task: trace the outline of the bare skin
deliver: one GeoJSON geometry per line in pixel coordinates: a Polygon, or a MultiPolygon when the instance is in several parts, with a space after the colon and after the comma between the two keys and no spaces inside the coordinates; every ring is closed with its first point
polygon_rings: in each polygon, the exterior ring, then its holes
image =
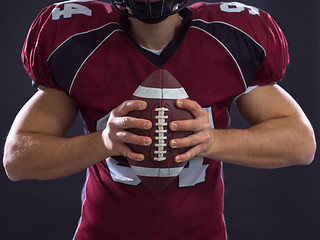
{"type": "Polygon", "coordinates": [[[178,147],[195,146],[186,153],[177,157],[176,161],[186,161],[192,157],[198,155],[203,157],[215,159],[234,164],[258,168],[275,168],[301,164],[308,164],[312,162],[316,146],[313,131],[310,123],[301,109],[292,97],[287,93],[278,85],[267,85],[269,86],[258,87],[248,94],[238,99],[237,104],[242,115],[251,123],[252,127],[245,129],[227,129],[223,130],[211,129],[205,112],[200,110],[200,106],[196,103],[188,100],[183,100],[179,106],[187,109],[193,113],[197,118],[193,120],[182,122],[172,122],[170,125],[171,129],[182,130],[196,130],[194,134],[184,139],[175,139],[170,142],[170,147],[178,147]]]}
{"type": "MultiPolygon", "coordinates": [[[[126,128],[136,128],[147,129],[151,128],[151,121],[127,117],[128,112],[135,110],[142,110],[146,108],[146,103],[141,101],[126,101],[113,110],[104,130],[90,134],[71,138],[64,138],[65,134],[75,119],[77,110],[73,101],[64,92],[47,88],[36,93],[19,112],[12,126],[5,144],[3,163],[8,176],[11,180],[16,181],[26,179],[53,179],[71,175],[99,162],[110,156],[119,155],[124,155],[134,160],[143,161],[144,155],[132,152],[125,143],[134,143],[140,145],[151,145],[151,139],[145,136],[138,136],[128,132],[126,128]]],[[[210,129],[208,114],[195,102],[191,100],[177,100],[177,106],[191,111],[195,118],[194,120],[171,122],[170,129],[177,131],[189,130],[196,133],[184,139],[175,139],[170,142],[170,147],[191,147],[186,153],[176,157],[175,161],[186,161],[195,156],[201,156],[244,166],[262,168],[275,168],[300,164],[304,165],[312,162],[316,146],[313,129],[307,118],[297,103],[281,88],[277,84],[257,88],[239,98],[237,102],[240,111],[252,126],[247,129],[210,129]]],[[[178,32],[181,21],[176,13],[159,24],[153,24],[151,29],[138,21],[132,20],[132,35],[141,45],[153,49],[160,49],[166,46],[178,32]]]]}

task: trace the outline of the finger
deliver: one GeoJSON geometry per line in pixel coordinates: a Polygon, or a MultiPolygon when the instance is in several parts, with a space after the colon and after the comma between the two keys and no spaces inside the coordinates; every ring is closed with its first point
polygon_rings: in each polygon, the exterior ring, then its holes
{"type": "Polygon", "coordinates": [[[199,132],[190,135],[184,138],[174,139],[173,139],[169,142],[169,146],[172,148],[181,148],[192,147],[199,144],[206,142],[210,139],[210,133],[204,132],[199,132]]]}
{"type": "Polygon", "coordinates": [[[135,100],[127,100],[121,104],[116,108],[113,111],[114,116],[126,116],[129,112],[137,110],[145,110],[147,106],[147,104],[145,101],[135,100]]]}
{"type": "Polygon", "coordinates": [[[119,144],[118,147],[118,152],[120,152],[123,156],[135,161],[141,161],[145,159],[143,158],[145,158],[143,154],[136,153],[132,151],[129,147],[123,144],[119,144]]]}
{"type": "Polygon", "coordinates": [[[176,106],[182,109],[185,109],[191,112],[192,115],[196,118],[201,116],[201,115],[205,113],[203,111],[207,112],[197,103],[198,102],[188,99],[177,99],[175,105],[176,103],[176,106]]]}
{"type": "Polygon", "coordinates": [[[203,151],[203,147],[200,145],[198,145],[194,147],[189,149],[189,150],[182,154],[175,156],[175,161],[178,162],[185,162],[191,159],[191,158],[196,156],[203,151]]]}
{"type": "Polygon", "coordinates": [[[148,130],[151,129],[152,125],[151,121],[150,120],[142,119],[127,116],[123,117],[119,117],[113,118],[109,124],[113,125],[111,126],[120,129],[135,128],[148,130]]]}
{"type": "Polygon", "coordinates": [[[200,131],[206,128],[210,128],[210,124],[208,123],[203,123],[203,122],[196,119],[190,119],[192,120],[188,120],[174,121],[169,124],[170,129],[173,131],[188,131],[195,132],[200,131]]]}
{"type": "Polygon", "coordinates": [[[151,145],[152,141],[153,140],[149,137],[136,135],[136,134],[126,131],[118,131],[116,134],[117,138],[116,140],[121,142],[133,144],[143,146],[147,146],[151,145]]]}
{"type": "MultiPolygon", "coordinates": [[[[133,141],[134,141],[134,138],[127,137],[127,136],[124,132],[122,133],[118,133],[120,132],[113,133],[109,131],[104,131],[102,137],[108,140],[105,143],[106,148],[109,149],[113,156],[116,156],[121,155],[126,156],[131,159],[137,161],[141,161],[145,158],[143,154],[136,153],[132,151],[132,149],[127,146],[123,140],[125,140],[129,138],[128,142],[133,141]]],[[[143,137],[139,136],[136,137],[141,140],[136,140],[135,145],[137,142],[139,143],[146,146],[151,144],[151,139],[147,137],[147,139],[143,137]]]]}

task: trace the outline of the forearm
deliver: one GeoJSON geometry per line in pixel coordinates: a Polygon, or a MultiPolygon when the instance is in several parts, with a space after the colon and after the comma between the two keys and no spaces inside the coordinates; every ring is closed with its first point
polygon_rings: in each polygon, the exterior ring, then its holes
{"type": "Polygon", "coordinates": [[[101,132],[69,138],[58,137],[45,134],[35,133],[25,133],[9,134],[5,147],[4,158],[3,162],[9,178],[14,181],[26,179],[40,179],[38,180],[53,179],[68,176],[78,172],[105,159],[105,158],[112,153],[108,153],[101,138],[101,132]]]}
{"type": "Polygon", "coordinates": [[[305,122],[295,118],[283,117],[266,121],[246,129],[238,129],[212,130],[212,146],[206,155],[211,158],[230,163],[245,166],[259,168],[275,168],[303,164],[308,164],[313,160],[315,148],[315,142],[313,132],[309,122],[305,122]]]}

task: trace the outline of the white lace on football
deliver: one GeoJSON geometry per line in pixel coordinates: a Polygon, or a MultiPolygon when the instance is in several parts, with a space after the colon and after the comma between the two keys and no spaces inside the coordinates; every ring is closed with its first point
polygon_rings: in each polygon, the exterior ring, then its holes
{"type": "Polygon", "coordinates": [[[160,108],[156,108],[155,111],[159,113],[154,117],[157,119],[157,123],[156,124],[157,128],[155,131],[157,135],[155,138],[157,141],[157,143],[155,145],[157,149],[154,153],[157,155],[154,159],[156,161],[162,161],[166,160],[165,153],[166,155],[166,151],[165,149],[167,145],[166,142],[167,137],[166,135],[167,131],[165,128],[167,125],[166,119],[169,117],[164,113],[170,109],[162,107],[160,108]]]}

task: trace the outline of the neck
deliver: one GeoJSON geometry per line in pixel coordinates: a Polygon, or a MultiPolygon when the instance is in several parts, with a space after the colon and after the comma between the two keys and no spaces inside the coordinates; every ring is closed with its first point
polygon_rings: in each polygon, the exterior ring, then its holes
{"type": "Polygon", "coordinates": [[[170,16],[163,21],[159,23],[155,24],[150,24],[144,23],[134,18],[130,18],[131,25],[130,28],[131,34],[133,38],[138,44],[147,48],[157,50],[164,49],[169,43],[172,40],[179,34],[182,20],[178,14],[175,14],[170,16]]]}

